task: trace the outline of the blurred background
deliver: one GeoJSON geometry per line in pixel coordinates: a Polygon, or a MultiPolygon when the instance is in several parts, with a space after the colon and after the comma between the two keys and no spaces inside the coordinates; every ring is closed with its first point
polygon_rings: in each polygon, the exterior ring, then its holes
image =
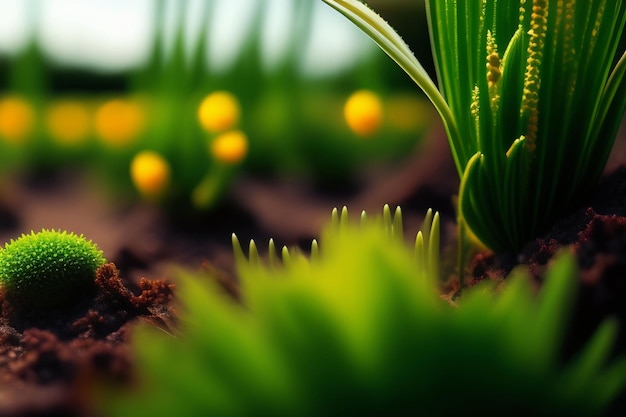
{"type": "MultiPolygon", "coordinates": [[[[60,162],[92,163],[99,155],[127,165],[140,150],[155,150],[169,163],[173,190],[179,196],[191,193],[215,161],[205,152],[203,138],[234,128],[245,132],[248,148],[237,165],[266,174],[303,174],[339,182],[365,163],[397,158],[413,147],[431,118],[418,92],[365,35],[319,0],[207,0],[169,1],[133,0],[2,0],[0,18],[0,83],[3,95],[1,120],[10,119],[0,132],[3,138],[2,167],[54,165],[60,162]],[[216,91],[227,91],[236,101],[239,114],[236,123],[207,132],[196,118],[201,99],[216,91]],[[363,89],[371,90],[382,107],[379,121],[370,121],[371,126],[355,130],[345,123],[342,106],[352,92],[363,89]]],[[[400,16],[410,16],[413,25],[421,15],[419,2],[380,2],[400,16]]],[[[355,111],[376,112],[376,103],[365,102],[355,111]]],[[[199,206],[213,204],[216,197],[207,195],[199,206]]]]}
{"type": "MultiPolygon", "coordinates": [[[[93,229],[93,222],[110,223],[109,214],[98,215],[106,205],[122,206],[126,217],[120,221],[118,208],[107,235],[123,234],[149,215],[129,215],[135,205],[147,206],[165,216],[194,229],[210,213],[233,214],[226,228],[241,220],[235,214],[241,205],[270,229],[283,222],[285,235],[298,239],[298,225],[303,234],[314,234],[321,222],[307,217],[308,209],[322,197],[342,201],[369,186],[373,179],[407,165],[424,147],[424,139],[438,122],[434,110],[404,73],[355,26],[319,0],[0,0],[0,209],[4,215],[0,229],[3,238],[41,227],[68,228],[88,235],[119,252],[119,241],[93,229]],[[287,216],[301,209],[301,213],[291,224],[287,216]]],[[[432,67],[423,0],[373,0],[369,3],[395,26],[432,74],[432,67]]],[[[326,219],[331,207],[321,204],[326,219]]],[[[376,207],[391,201],[369,201],[376,207]]]]}

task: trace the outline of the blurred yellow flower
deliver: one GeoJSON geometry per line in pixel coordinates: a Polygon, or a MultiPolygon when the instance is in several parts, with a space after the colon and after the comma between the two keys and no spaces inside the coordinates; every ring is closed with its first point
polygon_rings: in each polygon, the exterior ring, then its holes
{"type": "Polygon", "coordinates": [[[91,120],[89,108],[85,104],[75,100],[62,100],[51,104],[46,113],[46,125],[53,139],[63,145],[73,145],[81,143],[86,139],[90,132],[91,124],[91,120]]]}
{"type": "Polygon", "coordinates": [[[344,117],[349,128],[355,133],[360,136],[366,137],[374,134],[379,130],[382,123],[383,115],[383,111],[380,98],[373,92],[366,90],[360,90],[353,93],[347,100],[344,106],[344,117]]]}
{"type": "Polygon", "coordinates": [[[106,143],[115,147],[119,147],[127,145],[136,139],[144,128],[146,120],[145,110],[138,102],[127,99],[113,99],[106,102],[99,107],[95,116],[95,127],[98,134],[106,143]]]}
{"type": "Polygon", "coordinates": [[[236,97],[230,93],[225,91],[217,91],[206,96],[201,103],[198,109],[198,118],[201,125],[206,131],[210,133],[221,132],[235,127],[239,120],[240,114],[240,106],[236,97]]]}
{"type": "Polygon", "coordinates": [[[248,149],[248,140],[246,135],[240,130],[236,130],[224,133],[213,139],[210,143],[210,152],[216,160],[229,164],[235,164],[241,161],[246,156],[248,149]]]}
{"type": "Polygon", "coordinates": [[[162,195],[169,185],[170,179],[170,167],[167,161],[159,154],[153,151],[142,151],[135,156],[131,162],[130,171],[131,178],[133,183],[137,189],[144,197],[155,198],[162,195]]]}
{"type": "Polygon", "coordinates": [[[33,130],[35,121],[35,112],[31,104],[23,98],[16,96],[8,96],[0,99],[0,137],[6,141],[15,144],[23,142],[28,139],[33,130]]]}

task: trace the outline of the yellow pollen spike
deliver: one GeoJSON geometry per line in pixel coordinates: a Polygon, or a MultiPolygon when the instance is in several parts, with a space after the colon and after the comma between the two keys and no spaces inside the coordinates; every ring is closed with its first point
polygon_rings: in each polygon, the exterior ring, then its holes
{"type": "Polygon", "coordinates": [[[497,83],[501,77],[501,72],[500,68],[501,62],[500,58],[497,52],[492,52],[487,58],[487,76],[489,87],[493,87],[497,83]]]}
{"type": "Polygon", "coordinates": [[[539,119],[538,114],[539,93],[541,86],[541,72],[540,70],[543,58],[543,52],[547,27],[548,0],[533,0],[532,5],[532,12],[529,24],[531,28],[528,32],[530,37],[527,50],[528,57],[524,81],[524,85],[522,101],[521,114],[526,117],[527,127],[525,145],[530,152],[535,151],[539,119]]]}

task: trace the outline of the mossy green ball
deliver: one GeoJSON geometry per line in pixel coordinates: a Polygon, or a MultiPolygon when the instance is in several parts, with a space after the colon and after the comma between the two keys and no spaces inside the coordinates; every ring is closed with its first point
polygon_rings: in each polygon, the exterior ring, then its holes
{"type": "Polygon", "coordinates": [[[8,243],[0,251],[0,284],[5,288],[7,300],[23,307],[38,309],[63,306],[77,299],[95,285],[96,270],[107,261],[97,246],[83,236],[61,231],[43,229],[37,233],[32,232],[8,243]]]}

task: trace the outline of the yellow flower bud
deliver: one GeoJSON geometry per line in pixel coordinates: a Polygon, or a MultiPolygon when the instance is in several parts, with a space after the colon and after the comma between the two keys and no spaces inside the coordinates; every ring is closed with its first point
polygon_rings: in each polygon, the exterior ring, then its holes
{"type": "Polygon", "coordinates": [[[241,131],[235,130],[220,135],[210,142],[210,151],[214,158],[227,164],[235,164],[241,161],[246,156],[248,149],[248,140],[245,134],[241,131]]]}
{"type": "Polygon", "coordinates": [[[11,96],[0,99],[0,137],[6,141],[14,144],[21,143],[27,140],[33,129],[35,121],[35,112],[29,102],[22,98],[17,96],[11,96]]]}
{"type": "Polygon", "coordinates": [[[102,104],[96,112],[95,121],[95,127],[98,134],[106,143],[115,147],[121,147],[127,145],[136,139],[144,128],[146,118],[144,108],[137,102],[125,99],[113,99],[102,104]]]}
{"type": "Polygon", "coordinates": [[[170,168],[168,162],[158,153],[151,151],[142,151],[135,156],[131,162],[130,171],[132,182],[140,193],[144,196],[149,198],[153,198],[161,196],[168,186],[170,179],[170,168]]]}
{"type": "Polygon", "coordinates": [[[238,122],[240,115],[240,107],[238,101],[235,96],[228,92],[222,91],[217,91],[206,96],[198,108],[198,118],[201,125],[207,132],[212,133],[219,132],[234,128],[238,122]]]}
{"type": "Polygon", "coordinates": [[[350,129],[355,133],[360,136],[366,137],[374,134],[379,130],[382,123],[383,115],[383,111],[381,102],[378,96],[371,91],[363,90],[358,90],[349,97],[344,106],[344,117],[350,129]]]}
{"type": "Polygon", "coordinates": [[[72,145],[77,144],[85,140],[89,133],[91,125],[90,112],[86,105],[74,100],[63,100],[52,104],[48,109],[46,115],[46,122],[47,128],[54,139],[61,144],[66,145],[72,145]]]}

